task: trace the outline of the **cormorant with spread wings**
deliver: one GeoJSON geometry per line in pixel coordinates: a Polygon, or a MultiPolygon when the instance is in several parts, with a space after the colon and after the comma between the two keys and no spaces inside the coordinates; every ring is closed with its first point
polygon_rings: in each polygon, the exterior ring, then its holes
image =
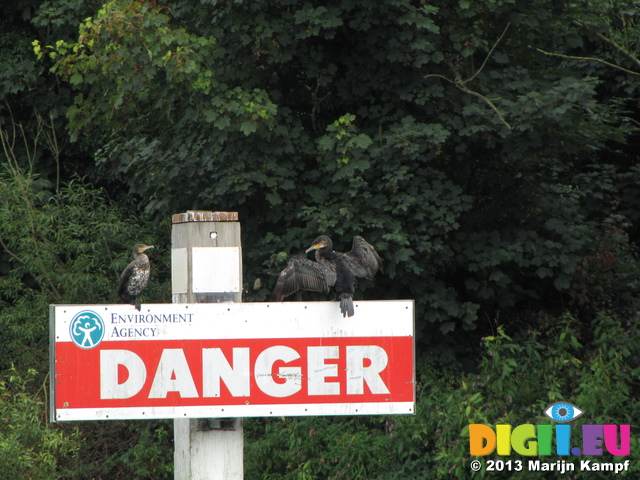
{"type": "Polygon", "coordinates": [[[300,290],[329,292],[333,288],[340,302],[340,310],[344,317],[354,315],[354,308],[352,298],[357,282],[357,278],[367,278],[372,279],[378,270],[383,271],[382,261],[373,246],[366,242],[362,236],[354,236],[351,252],[341,253],[333,251],[333,243],[329,237],[322,235],[316,239],[306,252],[315,251],[315,261],[303,257],[293,256],[287,266],[281,273],[273,293],[272,300],[276,302],[281,301],[286,297],[300,290]]]}

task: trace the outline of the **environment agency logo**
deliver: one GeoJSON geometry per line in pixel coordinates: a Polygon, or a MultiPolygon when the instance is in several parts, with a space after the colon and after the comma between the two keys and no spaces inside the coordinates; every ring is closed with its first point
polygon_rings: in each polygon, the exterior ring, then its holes
{"type": "Polygon", "coordinates": [[[103,340],[105,327],[102,318],[95,312],[87,310],[76,314],[72,320],[70,326],[70,333],[72,341],[79,347],[85,349],[90,349],[95,347],[103,340]]]}
{"type": "Polygon", "coordinates": [[[572,431],[572,426],[568,423],[583,415],[584,411],[575,405],[567,402],[556,402],[545,409],[544,414],[556,423],[555,425],[545,424],[536,425],[524,424],[514,427],[504,424],[495,425],[495,429],[486,424],[469,424],[470,456],[483,457],[495,453],[505,459],[487,459],[485,464],[477,458],[470,462],[471,470],[476,472],[484,469],[488,472],[495,471],[533,471],[565,473],[575,471],[607,471],[618,473],[628,470],[630,461],[620,458],[630,455],[630,425],[598,424],[584,424],[572,431]],[[511,456],[515,454],[525,457],[538,457],[526,460],[511,456]],[[546,461],[543,457],[560,456],[557,460],[546,461]],[[600,461],[608,453],[610,461],[600,461]]]}

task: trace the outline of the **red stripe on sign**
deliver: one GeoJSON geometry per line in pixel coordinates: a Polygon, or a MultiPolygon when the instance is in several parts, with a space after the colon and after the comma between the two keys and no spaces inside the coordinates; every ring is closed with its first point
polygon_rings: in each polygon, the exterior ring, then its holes
{"type": "Polygon", "coordinates": [[[414,401],[413,374],[413,339],[409,337],[375,337],[333,338],[137,341],[103,342],[93,349],[82,349],[69,342],[56,343],[55,390],[57,409],[72,408],[164,407],[243,405],[409,402],[414,401]]]}

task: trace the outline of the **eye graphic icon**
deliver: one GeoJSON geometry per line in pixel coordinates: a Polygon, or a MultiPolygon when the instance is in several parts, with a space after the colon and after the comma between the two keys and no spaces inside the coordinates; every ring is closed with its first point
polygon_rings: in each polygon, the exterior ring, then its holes
{"type": "Polygon", "coordinates": [[[544,413],[551,419],[557,422],[562,423],[572,421],[580,417],[584,413],[581,409],[574,405],[566,402],[556,402],[547,408],[544,413]]]}

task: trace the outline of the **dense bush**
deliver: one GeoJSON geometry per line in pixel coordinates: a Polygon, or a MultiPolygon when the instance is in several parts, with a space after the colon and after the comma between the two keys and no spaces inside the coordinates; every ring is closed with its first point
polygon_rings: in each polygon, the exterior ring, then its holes
{"type": "MultiPolygon", "coordinates": [[[[53,303],[113,303],[117,301],[115,291],[119,275],[130,260],[132,244],[140,240],[149,241],[168,237],[168,228],[150,222],[144,225],[109,200],[104,191],[91,186],[83,179],[76,178],[66,183],[54,184],[33,171],[34,157],[17,155],[19,142],[28,141],[25,150],[34,155],[40,146],[38,133],[26,133],[17,125],[13,131],[0,130],[5,158],[0,170],[0,236],[2,273],[0,281],[0,366],[5,373],[0,383],[0,478],[12,479],[19,478],[47,479],[60,478],[159,478],[171,469],[171,456],[166,453],[170,440],[171,427],[161,422],[128,425],[124,422],[59,426],[49,423],[49,388],[49,305],[53,303]],[[157,462],[158,456],[167,458],[166,462],[157,462]]],[[[170,248],[157,241],[159,258],[154,258],[153,284],[144,296],[159,302],[169,302],[167,255],[170,248]]]]}
{"type": "MultiPolygon", "coordinates": [[[[483,338],[478,368],[471,373],[457,367],[444,367],[426,359],[418,367],[416,416],[404,416],[290,419],[253,419],[246,422],[248,437],[246,463],[247,478],[280,479],[310,479],[331,478],[352,479],[479,478],[513,478],[514,472],[472,472],[469,465],[468,425],[473,423],[518,425],[526,423],[548,424],[549,420],[543,413],[550,404],[561,400],[570,401],[585,411],[585,415],[571,424],[634,424],[640,413],[637,399],[640,392],[636,379],[640,371],[640,346],[637,341],[640,332],[637,314],[621,318],[602,312],[587,326],[568,315],[559,318],[542,330],[523,331],[512,338],[506,334],[504,325],[497,328],[496,335],[483,338]]],[[[609,473],[578,472],[557,477],[579,479],[608,478],[609,473]]],[[[632,428],[631,452],[640,448],[640,438],[632,428]]],[[[540,472],[528,472],[526,466],[517,478],[540,478],[540,472]]],[[[627,477],[634,478],[640,471],[640,466],[632,462],[627,477]]],[[[574,444],[580,445],[578,427],[574,425],[574,444]]],[[[628,458],[616,458],[606,455],[601,461],[623,461],[628,458]]],[[[528,458],[514,454],[510,458],[527,462],[528,458]]],[[[483,460],[503,458],[492,454],[483,460]]],[[[567,461],[579,462],[580,457],[570,457],[567,461]]],[[[554,462],[560,457],[554,456],[546,461],[554,462]]]]}

